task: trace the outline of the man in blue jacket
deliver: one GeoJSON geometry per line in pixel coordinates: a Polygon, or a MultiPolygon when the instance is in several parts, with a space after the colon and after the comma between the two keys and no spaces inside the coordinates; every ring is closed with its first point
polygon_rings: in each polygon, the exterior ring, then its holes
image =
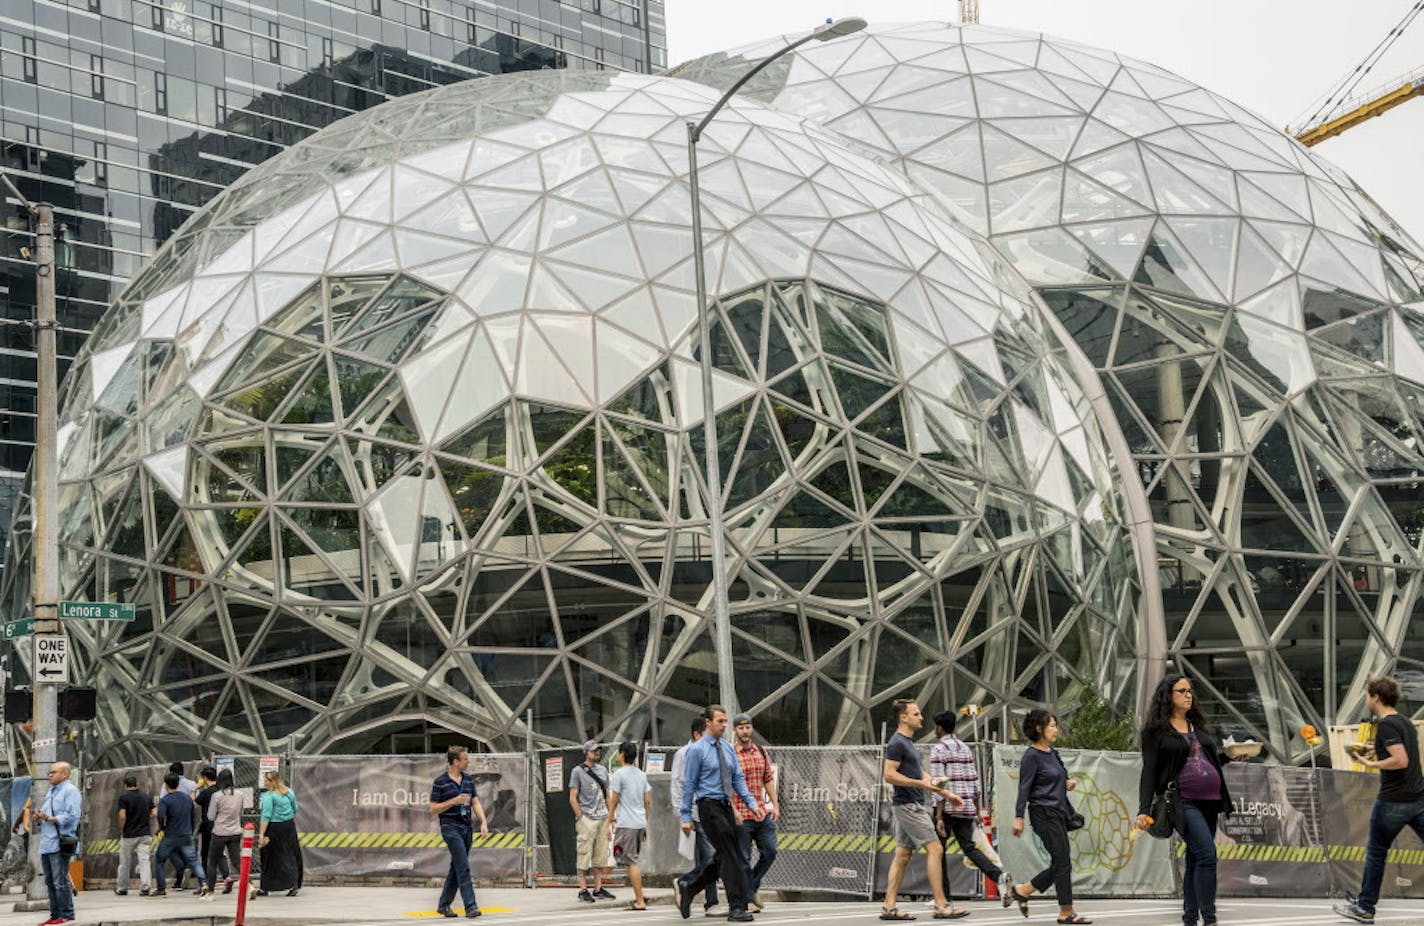
{"type": "Polygon", "coordinates": [[[170,857],[177,854],[199,884],[205,882],[205,872],[197,854],[193,841],[196,806],[192,798],[180,790],[180,775],[170,772],[164,778],[165,792],[157,806],[157,822],[162,836],[155,858],[155,876],[156,888],[150,897],[161,897],[166,895],[164,873],[164,868],[170,857]]]}
{"type": "Polygon", "coordinates": [[[727,723],[727,712],[721,705],[711,705],[702,713],[707,723],[704,736],[687,749],[684,766],[684,784],[679,812],[683,833],[694,832],[692,809],[696,803],[704,833],[713,846],[717,864],[710,864],[676,881],[676,896],[680,914],[685,919],[690,916],[692,898],[720,875],[727,893],[729,908],[728,921],[751,922],[755,920],[747,908],[750,897],[750,875],[738,843],[736,821],[731,802],[733,793],[745,803],[753,820],[762,821],[766,813],[748,789],[741,765],[732,746],[724,739],[727,723]]]}
{"type": "Polygon", "coordinates": [[[77,847],[77,829],[81,813],[82,795],[70,781],[71,767],[67,762],[54,762],[48,772],[50,788],[34,818],[40,827],[41,838],[40,849],[43,872],[48,896],[50,917],[42,926],[56,926],[75,920],[72,888],[68,871],[69,861],[77,847]]]}

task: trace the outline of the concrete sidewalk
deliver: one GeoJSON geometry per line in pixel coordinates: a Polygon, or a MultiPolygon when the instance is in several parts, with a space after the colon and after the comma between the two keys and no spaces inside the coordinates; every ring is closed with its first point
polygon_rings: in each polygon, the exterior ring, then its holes
{"type": "MultiPolygon", "coordinates": [[[[261,926],[318,926],[322,924],[426,924],[443,921],[434,911],[438,890],[426,888],[362,887],[305,887],[297,897],[275,896],[256,899],[248,905],[247,922],[261,926]]],[[[551,887],[538,889],[490,888],[477,891],[484,922],[517,922],[548,926],[612,926],[638,922],[681,923],[667,889],[649,891],[650,911],[636,914],[623,909],[632,896],[625,887],[614,891],[618,899],[591,905],[578,902],[573,888],[551,887]]],[[[235,912],[235,893],[207,904],[186,893],[151,899],[132,893],[123,898],[106,890],[80,892],[75,903],[81,926],[230,926],[235,912]]],[[[1220,926],[1331,926],[1348,922],[1332,913],[1329,899],[1227,899],[1219,902],[1220,926]]],[[[759,924],[850,923],[876,923],[881,905],[863,901],[825,902],[776,901],[757,917],[759,924]]],[[[1078,903],[1079,912],[1106,926],[1181,926],[1180,900],[1083,900],[1078,903]]],[[[1054,923],[1057,907],[1050,899],[1033,902],[1029,920],[993,901],[964,903],[972,912],[965,926],[1010,926],[1054,923]]],[[[1384,901],[1375,922],[1403,925],[1424,924],[1424,901],[1384,901]]],[[[45,913],[0,912],[0,926],[34,926],[48,917],[45,913]]],[[[902,901],[901,908],[924,922],[932,922],[927,905],[902,901]]],[[[705,919],[698,903],[688,926],[721,921],[705,919]]]]}

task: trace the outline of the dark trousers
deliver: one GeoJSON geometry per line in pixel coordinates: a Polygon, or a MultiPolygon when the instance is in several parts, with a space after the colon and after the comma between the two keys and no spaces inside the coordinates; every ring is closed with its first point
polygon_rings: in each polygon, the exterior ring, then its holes
{"type": "Polygon", "coordinates": [[[1406,802],[1393,802],[1376,800],[1371,814],[1362,883],[1357,902],[1365,910],[1373,912],[1379,899],[1389,848],[1407,825],[1424,841],[1424,801],[1406,802]]]}
{"type": "Polygon", "coordinates": [[[1073,904],[1071,851],[1064,816],[1058,809],[1030,805],[1029,812],[1034,833],[1044,846],[1050,857],[1050,865],[1032,878],[1031,883],[1036,891],[1043,892],[1053,885],[1058,903],[1062,908],[1073,904]]]}
{"type": "Polygon", "coordinates": [[[704,798],[697,801],[701,824],[715,854],[714,863],[690,874],[686,883],[688,892],[694,895],[713,883],[720,876],[726,891],[730,913],[745,912],[750,894],[749,874],[738,845],[736,824],[731,805],[727,801],[704,798]]]}
{"type": "Polygon", "coordinates": [[[171,857],[176,857],[175,866],[181,861],[182,866],[190,870],[197,881],[201,882],[205,876],[203,865],[197,856],[197,850],[191,836],[170,837],[165,835],[160,842],[155,859],[155,887],[160,892],[164,892],[166,888],[165,884],[164,867],[171,857]]]}
{"type": "Polygon", "coordinates": [[[965,857],[983,873],[993,881],[998,882],[1003,874],[1002,869],[995,865],[985,853],[974,844],[976,821],[973,817],[957,817],[946,814],[943,818],[948,834],[940,839],[941,844],[944,849],[945,879],[944,883],[947,897],[949,890],[949,868],[951,857],[948,850],[950,839],[954,840],[965,857]]]}
{"type": "Polygon", "coordinates": [[[240,872],[240,850],[242,835],[236,834],[227,836],[208,834],[209,846],[206,858],[207,878],[207,886],[210,891],[214,890],[220,867],[229,872],[240,872]]]}
{"type": "Polygon", "coordinates": [[[43,853],[41,858],[44,879],[49,901],[49,910],[51,919],[74,919],[75,915],[69,869],[70,855],[62,852],[43,853]]]}
{"type": "Polygon", "coordinates": [[[458,889],[467,912],[477,908],[469,861],[469,853],[472,842],[472,828],[441,826],[441,834],[450,853],[450,865],[439,898],[439,907],[448,906],[453,900],[458,889]]]}
{"type": "Polygon", "coordinates": [[[232,870],[229,866],[227,857],[223,855],[218,855],[217,872],[211,871],[214,867],[212,848],[214,837],[210,827],[205,827],[200,832],[198,839],[198,856],[209,870],[209,886],[214,881],[214,875],[226,878],[231,875],[232,870]]]}
{"type": "Polygon", "coordinates": [[[1199,917],[1206,925],[1217,922],[1216,904],[1217,884],[1217,852],[1214,840],[1220,806],[1215,802],[1199,802],[1185,798],[1182,802],[1183,830],[1182,835],[1185,845],[1185,868],[1183,878],[1184,922],[1191,926],[1195,926],[1199,917]]]}
{"type": "MultiPolygon", "coordinates": [[[[700,822],[694,822],[695,839],[694,870],[684,876],[689,883],[705,869],[716,866],[716,853],[708,839],[700,822]]],[[[715,906],[718,902],[718,895],[715,877],[706,887],[704,898],[704,906],[709,908],[715,906]]]]}
{"type": "Polygon", "coordinates": [[[775,821],[768,816],[761,821],[750,818],[737,825],[739,850],[746,863],[750,868],[750,893],[755,894],[759,891],[763,878],[774,862],[777,854],[777,830],[775,821]],[[752,866],[752,845],[756,846],[758,857],[756,864],[752,866]]]}

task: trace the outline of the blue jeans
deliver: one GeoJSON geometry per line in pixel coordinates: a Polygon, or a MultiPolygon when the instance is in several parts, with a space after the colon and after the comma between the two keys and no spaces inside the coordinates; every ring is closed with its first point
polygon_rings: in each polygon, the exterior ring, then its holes
{"type": "Polygon", "coordinates": [[[441,826],[441,835],[445,842],[450,854],[450,865],[440,894],[438,906],[445,907],[452,903],[458,888],[467,912],[477,908],[469,861],[469,852],[472,844],[473,830],[462,827],[441,826]]]}
{"type": "Polygon", "coordinates": [[[173,855],[177,855],[183,866],[190,870],[196,882],[205,881],[205,872],[191,836],[172,837],[165,835],[160,842],[155,859],[155,886],[157,891],[165,892],[165,865],[173,855]]]}
{"type": "Polygon", "coordinates": [[[1388,851],[1398,836],[1406,826],[1411,827],[1420,838],[1424,841],[1424,801],[1404,802],[1393,802],[1377,800],[1374,805],[1370,821],[1362,884],[1357,902],[1361,908],[1373,913],[1378,902],[1385,870],[1388,851]]]}
{"type": "Polygon", "coordinates": [[[1217,886],[1217,854],[1215,838],[1219,809],[1209,803],[1205,804],[1185,798],[1181,803],[1184,828],[1182,835],[1185,845],[1185,869],[1183,877],[1184,923],[1194,926],[1199,918],[1207,925],[1217,922],[1216,902],[1217,886]]]}
{"type": "Polygon", "coordinates": [[[55,852],[42,854],[42,868],[49,901],[50,919],[75,919],[73,896],[68,867],[70,856],[62,852],[55,852]]]}
{"type": "Polygon", "coordinates": [[[740,851],[747,864],[751,866],[751,849],[754,842],[760,855],[755,865],[750,868],[751,891],[754,895],[759,891],[763,878],[774,862],[777,854],[777,834],[776,823],[769,816],[761,821],[747,819],[738,825],[737,834],[740,851]]]}

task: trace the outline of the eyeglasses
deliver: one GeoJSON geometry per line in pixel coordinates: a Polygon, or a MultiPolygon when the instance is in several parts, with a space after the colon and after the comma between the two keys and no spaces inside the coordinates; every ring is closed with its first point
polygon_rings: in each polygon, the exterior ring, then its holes
{"type": "Polygon", "coordinates": [[[1194,691],[1190,688],[1176,688],[1171,691],[1176,694],[1181,694],[1192,695],[1194,691]]]}

